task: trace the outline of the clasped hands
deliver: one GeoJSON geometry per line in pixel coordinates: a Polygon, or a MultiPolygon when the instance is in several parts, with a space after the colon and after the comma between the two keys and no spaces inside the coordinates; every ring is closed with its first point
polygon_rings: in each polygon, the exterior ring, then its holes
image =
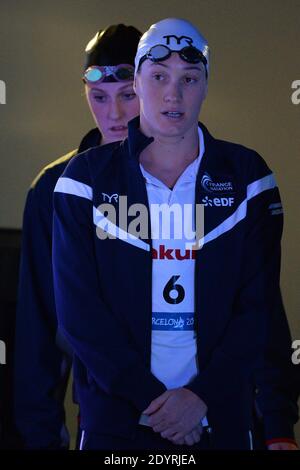
{"type": "Polygon", "coordinates": [[[191,446],[200,441],[202,432],[202,428],[201,421],[205,416],[207,412],[207,406],[197,395],[188,389],[182,387],[168,390],[151,402],[149,406],[142,412],[149,417],[148,423],[152,428],[154,432],[159,432],[163,438],[165,438],[177,445],[185,444],[191,446]]]}
{"type": "MultiPolygon", "coordinates": [[[[159,432],[163,438],[165,438],[177,445],[185,444],[191,446],[200,441],[202,432],[201,420],[207,415],[207,406],[197,395],[188,389],[182,387],[168,390],[151,402],[149,406],[142,412],[149,417],[148,423],[155,432],[159,432]]],[[[278,442],[268,446],[268,450],[299,450],[296,444],[285,442],[278,442]]]]}

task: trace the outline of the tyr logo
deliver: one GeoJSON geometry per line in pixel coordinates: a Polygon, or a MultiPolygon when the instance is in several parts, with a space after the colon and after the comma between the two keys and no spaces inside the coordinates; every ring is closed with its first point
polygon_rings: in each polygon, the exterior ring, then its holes
{"type": "Polygon", "coordinates": [[[106,201],[107,200],[110,204],[113,198],[115,202],[118,202],[118,199],[119,195],[117,194],[116,193],[111,195],[111,196],[105,193],[102,193],[103,199],[103,201],[106,201]]]}
{"type": "Polygon", "coordinates": [[[171,38],[175,39],[177,45],[181,44],[181,41],[185,41],[189,46],[192,46],[193,44],[193,39],[189,37],[185,36],[181,36],[179,37],[175,35],[165,35],[167,36],[163,36],[163,38],[166,38],[166,44],[169,45],[170,45],[171,41],[171,38]]]}

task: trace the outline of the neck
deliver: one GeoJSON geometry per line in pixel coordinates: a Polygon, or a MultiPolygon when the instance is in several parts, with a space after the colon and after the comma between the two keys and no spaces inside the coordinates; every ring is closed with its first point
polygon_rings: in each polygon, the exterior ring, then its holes
{"type": "Polygon", "coordinates": [[[173,186],[179,177],[190,163],[196,159],[199,153],[199,148],[198,125],[197,123],[183,135],[177,136],[166,136],[152,132],[144,126],[141,121],[141,130],[145,135],[154,137],[154,141],[140,154],[140,162],[147,171],[160,179],[168,185],[173,186]]]}

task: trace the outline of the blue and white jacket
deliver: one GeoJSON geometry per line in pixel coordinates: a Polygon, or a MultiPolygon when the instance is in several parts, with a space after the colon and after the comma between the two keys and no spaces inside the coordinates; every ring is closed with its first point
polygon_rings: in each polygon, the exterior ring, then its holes
{"type": "Polygon", "coordinates": [[[14,362],[14,399],[15,421],[26,448],[58,448],[68,445],[68,436],[62,432],[65,416],[63,403],[70,367],[70,358],[64,349],[66,345],[57,333],[57,321],[53,291],[52,258],[53,191],[58,180],[72,157],[88,148],[99,144],[101,137],[99,129],[92,129],[83,138],[78,149],[72,151],[46,166],[33,181],[27,196],[23,219],[21,265],[20,265],[14,362]]]}
{"type": "MultiPolygon", "coordinates": [[[[200,373],[187,387],[201,397],[208,406],[208,420],[213,430],[214,446],[239,448],[241,431],[251,429],[255,394],[264,417],[266,437],[293,437],[293,425],[297,418],[297,410],[287,387],[290,363],[290,334],[282,303],[279,284],[280,252],[283,218],[279,193],[273,174],[260,156],[250,149],[213,138],[203,124],[199,124],[204,134],[205,150],[197,176],[195,200],[197,204],[205,203],[205,230],[202,249],[196,251],[195,294],[195,327],[197,335],[197,355],[200,373]],[[231,205],[219,203],[231,197],[231,205]],[[229,434],[230,444],[224,444],[229,434]]],[[[100,240],[97,235],[97,207],[109,198],[115,206],[118,221],[118,196],[127,196],[128,206],[138,203],[148,206],[146,187],[139,165],[139,153],[153,141],[139,132],[139,118],[129,124],[129,136],[123,143],[91,149],[72,159],[56,186],[54,197],[53,257],[55,298],[59,325],[74,351],[74,376],[80,404],[83,430],[98,433],[104,432],[133,438],[140,414],[153,400],[165,391],[165,386],[150,372],[152,302],[151,291],[152,262],[151,235],[146,240],[122,238],[100,240]]]]}

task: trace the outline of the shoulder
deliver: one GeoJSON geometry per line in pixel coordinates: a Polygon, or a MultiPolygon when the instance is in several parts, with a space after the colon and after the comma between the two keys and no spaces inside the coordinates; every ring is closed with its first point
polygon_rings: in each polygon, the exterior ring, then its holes
{"type": "Polygon", "coordinates": [[[248,170],[254,167],[259,168],[262,170],[267,170],[268,166],[262,156],[255,150],[238,143],[233,142],[219,139],[216,139],[217,145],[219,146],[220,150],[225,156],[242,169],[248,170]]]}
{"type": "Polygon", "coordinates": [[[50,224],[52,219],[53,201],[53,194],[55,186],[58,180],[69,162],[78,151],[74,150],[49,164],[43,168],[33,181],[27,194],[24,210],[23,219],[23,229],[27,226],[30,220],[36,219],[35,222],[37,221],[37,217],[41,217],[50,224]]]}
{"type": "Polygon", "coordinates": [[[40,194],[46,192],[52,193],[57,181],[64,171],[70,161],[73,157],[77,155],[77,149],[71,151],[65,155],[52,162],[43,168],[35,178],[31,184],[30,189],[33,192],[40,194]]]}
{"type": "Polygon", "coordinates": [[[84,180],[94,179],[96,175],[118,164],[120,160],[120,156],[124,153],[123,142],[115,142],[101,146],[93,147],[83,152],[78,154],[73,158],[71,159],[62,176],[65,177],[70,178],[84,182],[88,182],[84,180]]]}
{"type": "Polygon", "coordinates": [[[249,183],[254,180],[271,174],[272,172],[268,165],[262,156],[255,150],[238,143],[233,142],[212,137],[207,130],[205,126],[201,125],[206,136],[206,141],[209,151],[211,148],[211,156],[216,158],[216,162],[218,166],[228,170],[229,172],[233,172],[236,176],[249,183]]]}

